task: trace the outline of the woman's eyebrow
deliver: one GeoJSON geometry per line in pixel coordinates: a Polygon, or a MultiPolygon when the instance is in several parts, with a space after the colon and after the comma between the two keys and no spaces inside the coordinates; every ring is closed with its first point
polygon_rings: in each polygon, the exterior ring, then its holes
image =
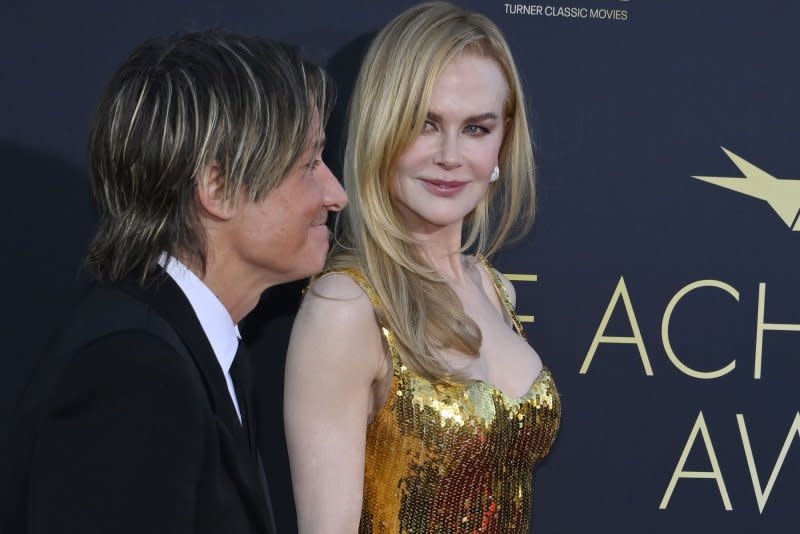
{"type": "MultiPolygon", "coordinates": [[[[470,116],[465,119],[464,122],[481,122],[489,120],[498,120],[498,115],[493,112],[487,112],[470,116]]],[[[427,114],[428,119],[432,120],[436,122],[442,122],[442,116],[434,111],[429,111],[427,114]]]]}

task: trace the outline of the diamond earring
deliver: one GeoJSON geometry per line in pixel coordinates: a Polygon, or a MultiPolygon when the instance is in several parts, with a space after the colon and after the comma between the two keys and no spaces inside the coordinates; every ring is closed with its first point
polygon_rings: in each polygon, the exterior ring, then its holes
{"type": "Polygon", "coordinates": [[[493,183],[497,181],[499,179],[500,175],[499,167],[496,165],[493,170],[489,178],[489,183],[493,183]]]}

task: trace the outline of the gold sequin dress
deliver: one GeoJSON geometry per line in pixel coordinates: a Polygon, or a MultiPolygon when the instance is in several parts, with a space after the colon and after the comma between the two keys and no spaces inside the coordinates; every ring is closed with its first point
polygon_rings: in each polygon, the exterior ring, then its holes
{"type": "MultiPolygon", "coordinates": [[[[392,355],[393,377],[389,397],[367,428],[364,497],[359,534],[465,534],[480,533],[509,534],[529,532],[532,500],[532,473],[535,463],[547,454],[558,430],[561,411],[560,399],[549,369],[543,369],[526,394],[519,398],[510,398],[492,385],[481,381],[464,384],[434,383],[414,373],[402,364],[391,332],[384,324],[382,331],[392,355]]],[[[504,287],[493,268],[483,261],[519,335],[524,335],[504,287]]],[[[358,270],[343,270],[363,288],[376,308],[381,305],[368,281],[358,270]]]]}

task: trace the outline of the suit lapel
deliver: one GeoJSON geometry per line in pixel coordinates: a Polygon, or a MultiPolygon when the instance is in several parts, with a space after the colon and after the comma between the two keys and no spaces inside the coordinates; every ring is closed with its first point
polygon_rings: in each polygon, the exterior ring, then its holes
{"type": "Polygon", "coordinates": [[[262,532],[273,532],[270,506],[262,482],[263,473],[257,457],[250,448],[232,402],[222,370],[210,344],[187,298],[175,282],[160,267],[144,287],[132,281],[122,283],[120,288],[127,293],[150,305],[175,331],[187,349],[203,377],[212,409],[216,416],[222,459],[232,478],[239,487],[241,496],[262,532]]]}

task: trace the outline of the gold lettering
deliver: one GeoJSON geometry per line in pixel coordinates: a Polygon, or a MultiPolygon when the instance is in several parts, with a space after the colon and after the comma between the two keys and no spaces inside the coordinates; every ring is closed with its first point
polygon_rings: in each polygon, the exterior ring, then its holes
{"type": "Polygon", "coordinates": [[[679,478],[702,479],[716,479],[725,510],[733,510],[715,452],[704,418],[701,410],[688,439],[658,509],[663,510],[667,508],[679,478]],[[701,433],[711,465],[711,471],[684,471],[683,469],[699,432],[701,433]]]}
{"type": "Polygon", "coordinates": [[[733,360],[724,367],[714,371],[699,371],[691,368],[681,361],[675,353],[671,345],[669,334],[669,326],[673,312],[679,301],[686,295],[692,291],[701,287],[714,287],[725,291],[739,301],[739,294],[737,290],[726,283],[716,280],[699,280],[687,285],[677,292],[667,305],[662,321],[662,326],[661,331],[663,344],[666,354],[675,366],[684,373],[695,378],[702,379],[712,379],[720,377],[732,371],[735,367],[737,361],[733,360]]]}
{"type": "Polygon", "coordinates": [[[762,282],[759,285],[757,316],[756,341],[754,367],[754,379],[761,379],[761,374],[763,347],[763,337],[764,331],[787,331],[800,332],[800,324],[772,323],[765,323],[764,316],[766,284],[762,282]]]}
{"type": "Polygon", "coordinates": [[[636,344],[646,375],[652,376],[653,372],[627,288],[624,281],[624,277],[621,277],[616,287],[587,354],[580,369],[579,374],[585,374],[588,370],[600,343],[623,344],[636,344]],[[615,309],[621,297],[632,332],[632,336],[608,336],[604,335],[612,314],[615,309]]]}
{"type": "Polygon", "coordinates": [[[788,434],[764,489],[761,489],[759,479],[747,430],[743,414],[736,414],[737,420],[753,486],[757,503],[759,508],[759,512],[762,514],[777,477],[780,472],[786,457],[793,438],[796,433],[800,437],[800,412],[797,412],[788,434]]]}

